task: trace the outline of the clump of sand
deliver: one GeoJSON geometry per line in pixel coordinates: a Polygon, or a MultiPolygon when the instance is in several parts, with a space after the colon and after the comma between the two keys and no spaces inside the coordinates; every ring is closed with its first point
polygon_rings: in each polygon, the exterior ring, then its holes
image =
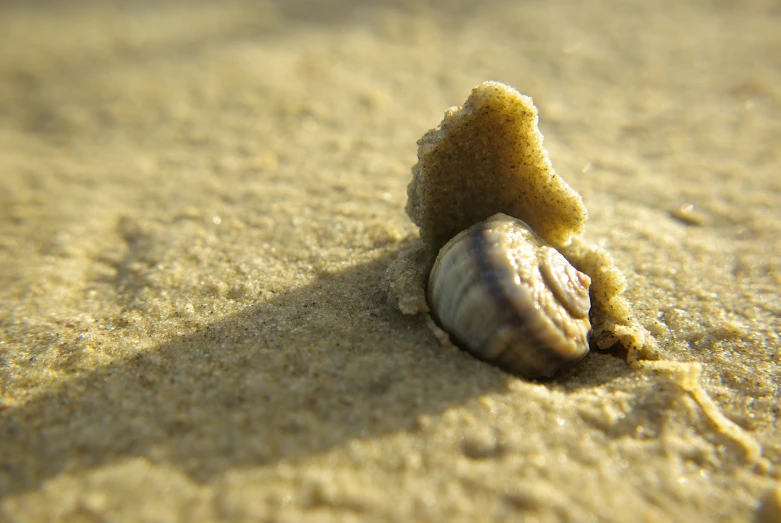
{"type": "MultiPolygon", "coordinates": [[[[419,228],[420,236],[391,263],[386,275],[390,300],[405,314],[427,314],[429,310],[425,295],[426,279],[439,249],[457,233],[499,212],[522,219],[546,241],[561,251],[574,266],[591,277],[592,323],[591,341],[602,349],[620,343],[627,351],[627,361],[653,357],[654,342],[647,330],[639,324],[622,293],[626,286],[625,279],[607,251],[582,239],[588,214],[581,196],[556,173],[543,146],[543,137],[538,128],[538,112],[531,98],[502,83],[490,81],[475,87],[463,107],[448,108],[439,126],[427,132],[418,142],[418,162],[412,169],[413,178],[408,187],[407,215],[419,228]]],[[[441,340],[447,338],[440,332],[435,332],[441,340]]]]}

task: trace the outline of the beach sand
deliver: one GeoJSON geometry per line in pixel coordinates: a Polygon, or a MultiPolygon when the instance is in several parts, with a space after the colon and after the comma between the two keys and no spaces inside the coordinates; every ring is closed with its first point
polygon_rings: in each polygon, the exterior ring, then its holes
{"type": "Polygon", "coordinates": [[[781,519],[781,367],[781,37],[781,12],[775,0],[663,2],[468,2],[248,1],[8,2],[0,4],[0,494],[1,521],[589,521],[744,521],[781,519]],[[499,80],[534,98],[551,161],[557,172],[582,196],[589,212],[584,238],[609,252],[627,280],[626,299],[659,348],[657,364],[629,366],[619,351],[592,350],[587,358],[548,382],[522,380],[437,341],[422,316],[404,316],[387,299],[384,272],[418,232],[404,211],[418,139],[484,80],[499,80]]]}

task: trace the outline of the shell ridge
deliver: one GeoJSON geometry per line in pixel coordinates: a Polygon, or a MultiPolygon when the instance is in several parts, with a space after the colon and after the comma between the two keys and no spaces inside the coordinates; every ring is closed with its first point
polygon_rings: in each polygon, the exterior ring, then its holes
{"type": "Polygon", "coordinates": [[[428,295],[434,317],[456,343],[483,360],[528,377],[550,376],[566,365],[582,359],[589,350],[587,336],[590,326],[588,316],[578,318],[579,298],[583,294],[588,301],[587,280],[557,251],[541,238],[522,220],[498,213],[458,234],[441,249],[430,275],[428,295]],[[570,289],[574,297],[569,304],[560,294],[576,284],[587,287],[585,291],[577,288],[570,289]],[[554,263],[544,266],[555,253],[554,263]]]}
{"type": "MultiPolygon", "coordinates": [[[[534,328],[534,317],[530,323],[528,315],[524,314],[527,310],[528,304],[533,302],[527,289],[522,285],[513,285],[509,288],[515,296],[508,292],[506,283],[501,280],[505,268],[499,267],[495,256],[491,255],[492,250],[500,250],[501,246],[489,238],[490,227],[484,226],[477,229],[477,233],[470,236],[468,241],[473,242],[475,252],[484,255],[476,257],[476,262],[479,267],[479,273],[484,277],[486,287],[490,290],[492,298],[503,307],[505,312],[503,320],[512,324],[517,333],[523,333],[528,341],[525,345],[533,346],[539,344],[548,345],[538,337],[539,330],[534,328]]],[[[513,344],[505,347],[503,351],[496,354],[493,359],[499,358],[502,354],[512,349],[519,350],[518,346],[513,344]]],[[[488,335],[485,340],[488,341],[494,336],[488,335]]]]}

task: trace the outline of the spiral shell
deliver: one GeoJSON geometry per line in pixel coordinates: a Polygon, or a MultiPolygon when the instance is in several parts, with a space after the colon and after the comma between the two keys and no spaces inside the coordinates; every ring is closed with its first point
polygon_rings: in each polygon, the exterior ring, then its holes
{"type": "Polygon", "coordinates": [[[440,251],[429,278],[427,297],[434,319],[451,337],[455,343],[480,358],[511,372],[528,377],[549,376],[584,357],[589,349],[588,341],[590,300],[589,295],[590,278],[577,270],[556,250],[539,237],[521,220],[499,213],[455,236],[440,251]]]}

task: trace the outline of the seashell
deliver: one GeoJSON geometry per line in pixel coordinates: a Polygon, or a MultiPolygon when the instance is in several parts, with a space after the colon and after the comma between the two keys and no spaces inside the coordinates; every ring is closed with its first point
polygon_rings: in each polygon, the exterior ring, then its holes
{"type": "Polygon", "coordinates": [[[442,247],[431,271],[427,291],[427,298],[435,321],[448,333],[455,343],[477,357],[511,372],[528,377],[547,377],[582,358],[588,353],[589,313],[591,305],[589,295],[590,278],[576,269],[556,250],[539,237],[524,221],[499,213],[461,232],[442,247]]]}

